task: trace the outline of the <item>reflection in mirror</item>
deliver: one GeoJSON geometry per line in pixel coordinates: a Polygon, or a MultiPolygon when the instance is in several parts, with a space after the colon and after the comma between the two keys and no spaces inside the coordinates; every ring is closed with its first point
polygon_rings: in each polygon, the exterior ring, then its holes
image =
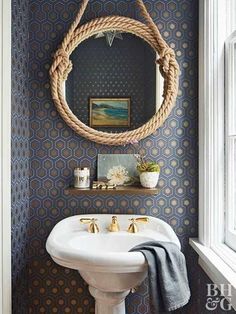
{"type": "MultiPolygon", "coordinates": [[[[143,40],[129,33],[122,33],[122,36],[116,37],[110,47],[106,37],[98,36],[92,37],[80,44],[71,55],[70,58],[73,64],[73,68],[68,77],[65,88],[66,99],[70,108],[77,117],[84,123],[90,125],[91,111],[91,98],[101,98],[105,99],[114,98],[130,98],[129,126],[119,126],[117,122],[115,128],[105,127],[93,127],[103,131],[120,132],[137,128],[141,126],[149,120],[156,112],[162,101],[160,91],[163,91],[163,84],[156,61],[156,52],[143,40]]],[[[101,110],[106,119],[112,119],[115,118],[108,115],[112,112],[104,106],[101,110]]]]}

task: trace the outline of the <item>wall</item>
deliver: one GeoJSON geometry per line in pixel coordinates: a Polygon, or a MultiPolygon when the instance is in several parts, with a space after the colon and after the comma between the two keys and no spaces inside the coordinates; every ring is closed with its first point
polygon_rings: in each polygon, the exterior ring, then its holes
{"type": "MultiPolygon", "coordinates": [[[[111,147],[99,145],[88,141],[75,134],[63,121],[56,111],[51,98],[48,72],[52,59],[52,55],[60,43],[79,6],[77,0],[68,1],[64,0],[44,0],[40,1],[30,0],[30,131],[31,135],[30,144],[31,169],[30,178],[30,218],[29,285],[30,313],[94,313],[94,303],[88,292],[86,284],[76,272],[56,265],[45,251],[45,241],[53,226],[62,219],[71,215],[82,213],[132,213],[151,215],[162,219],[171,225],[181,241],[187,260],[190,280],[193,296],[189,305],[180,313],[196,313],[199,306],[198,289],[198,269],[196,257],[189,247],[188,242],[189,237],[197,236],[197,180],[197,158],[198,154],[197,143],[197,74],[198,2],[193,0],[169,1],[144,1],[168,43],[175,49],[181,70],[179,96],[176,105],[164,126],[154,134],[141,142],[143,152],[154,159],[159,161],[162,167],[160,181],[161,192],[157,197],[127,196],[72,197],[67,195],[64,189],[72,180],[73,168],[79,164],[88,164],[95,170],[97,153],[130,153],[135,152],[132,147],[111,147]]],[[[134,1],[103,1],[91,1],[86,14],[86,19],[108,14],[134,15],[134,1]]],[[[127,298],[127,314],[148,314],[148,295],[146,283],[138,292],[127,298]]]]}
{"type": "Polygon", "coordinates": [[[27,313],[28,306],[27,301],[28,284],[27,261],[27,235],[29,215],[29,121],[28,68],[28,1],[24,0],[19,1],[13,0],[12,3],[12,139],[12,155],[11,162],[12,184],[12,277],[13,313],[27,313]]]}

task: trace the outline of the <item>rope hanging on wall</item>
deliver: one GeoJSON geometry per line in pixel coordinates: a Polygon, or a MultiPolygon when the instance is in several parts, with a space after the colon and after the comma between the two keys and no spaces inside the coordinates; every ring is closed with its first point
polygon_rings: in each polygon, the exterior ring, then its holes
{"type": "Polygon", "coordinates": [[[76,132],[82,136],[90,140],[101,144],[112,145],[124,145],[131,142],[140,140],[154,133],[164,122],[170,113],[175,102],[178,90],[178,85],[179,67],[175,57],[175,53],[167,44],[162,37],[156,25],[150,16],[142,0],[135,0],[145,21],[145,24],[131,18],[120,16],[108,16],[95,19],[83,25],[79,26],[82,17],[89,1],[90,0],[83,0],[78,13],[68,32],[64,38],[60,48],[56,51],[50,72],[52,97],[58,111],[66,123],[76,132]],[[70,109],[65,99],[63,89],[63,83],[72,69],[72,63],[68,57],[79,44],[90,37],[100,32],[115,31],[128,32],[141,38],[147,42],[157,53],[159,57],[156,61],[159,65],[160,72],[164,79],[163,97],[163,101],[159,109],[149,121],[137,129],[120,133],[111,133],[99,131],[92,128],[81,122],[73,113],[70,109]]]}

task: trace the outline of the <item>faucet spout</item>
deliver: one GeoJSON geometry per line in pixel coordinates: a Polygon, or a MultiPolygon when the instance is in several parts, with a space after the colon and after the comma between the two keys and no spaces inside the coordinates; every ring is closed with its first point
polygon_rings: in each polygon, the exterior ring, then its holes
{"type": "Polygon", "coordinates": [[[117,216],[113,216],[112,219],[112,223],[109,225],[108,230],[111,232],[116,232],[120,231],[120,227],[118,221],[117,216]]]}

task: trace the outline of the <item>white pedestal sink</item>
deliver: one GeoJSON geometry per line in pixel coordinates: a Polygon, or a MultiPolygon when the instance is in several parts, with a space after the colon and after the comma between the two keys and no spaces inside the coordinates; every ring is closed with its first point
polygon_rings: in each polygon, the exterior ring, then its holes
{"type": "Polygon", "coordinates": [[[141,243],[152,240],[173,242],[180,247],[179,241],[176,235],[170,226],[162,220],[153,217],[149,217],[149,223],[139,225],[140,232],[131,234],[126,231],[130,223],[129,219],[140,216],[130,215],[117,215],[121,231],[113,233],[108,231],[108,227],[112,219],[112,215],[101,215],[79,215],[70,217],[63,220],[54,227],[47,240],[46,249],[56,263],[62,266],[77,270],[89,285],[89,291],[96,301],[95,310],[95,314],[125,314],[125,297],[129,294],[130,289],[140,285],[147,275],[147,267],[144,256],[139,252],[127,252],[133,247],[141,243]],[[100,228],[100,233],[96,234],[88,233],[87,226],[80,223],[80,219],[86,217],[93,217],[98,219],[98,224],[100,228]]]}

